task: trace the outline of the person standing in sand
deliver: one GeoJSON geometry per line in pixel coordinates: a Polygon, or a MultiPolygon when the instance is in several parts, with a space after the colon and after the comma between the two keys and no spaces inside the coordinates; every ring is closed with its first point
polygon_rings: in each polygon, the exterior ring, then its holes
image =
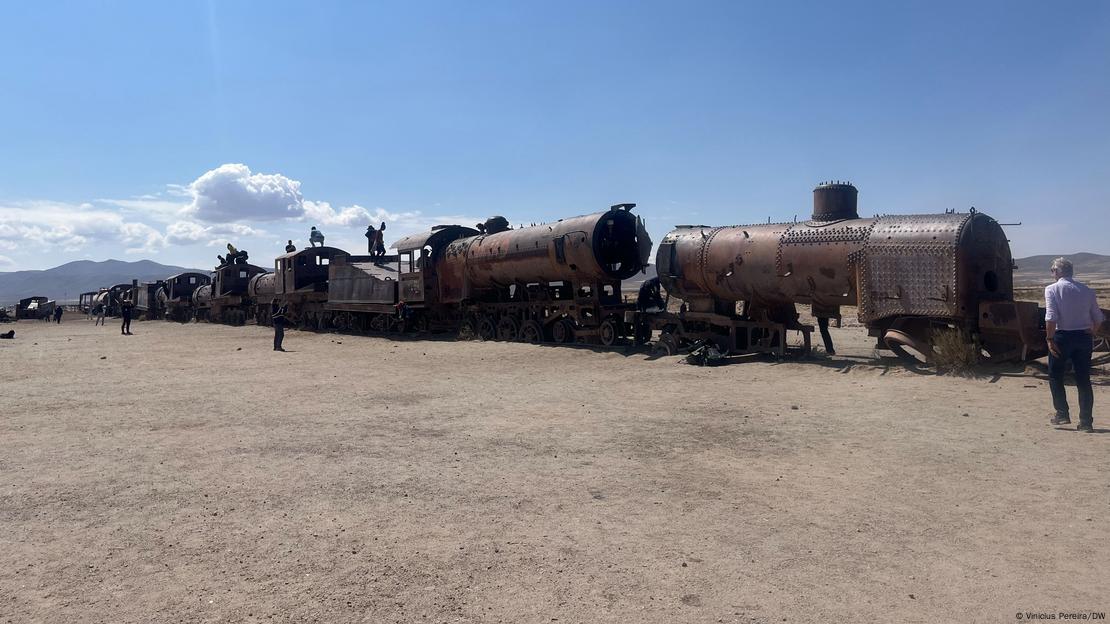
{"type": "Polygon", "coordinates": [[[131,291],[128,291],[125,297],[121,300],[120,304],[121,316],[122,320],[121,325],[121,335],[132,335],[130,331],[130,327],[132,319],[133,307],[131,291]]]}
{"type": "Polygon", "coordinates": [[[1091,360],[1093,348],[1093,335],[1104,319],[1093,290],[1073,279],[1074,268],[1071,262],[1061,257],[1053,261],[1050,270],[1056,279],[1054,283],[1045,288],[1047,345],[1050,353],[1048,358],[1051,393],[1055,414],[1050,423],[1054,425],[1063,425],[1071,423],[1064,383],[1064,374],[1068,361],[1072,363],[1077,388],[1080,413],[1077,431],[1093,432],[1093,391],[1090,379],[1091,360]]]}
{"type": "Polygon", "coordinates": [[[274,342],[273,351],[285,351],[282,345],[284,334],[284,330],[287,320],[287,307],[283,304],[279,306],[276,301],[272,305],[273,314],[272,315],[272,322],[274,329],[274,342]]]}

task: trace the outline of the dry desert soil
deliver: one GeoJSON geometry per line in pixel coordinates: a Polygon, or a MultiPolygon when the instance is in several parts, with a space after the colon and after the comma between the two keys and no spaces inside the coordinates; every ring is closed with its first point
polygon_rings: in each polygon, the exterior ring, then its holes
{"type": "Polygon", "coordinates": [[[739,360],[725,367],[697,368],[675,358],[577,348],[288,332],[285,354],[273,352],[267,328],[142,322],[129,337],[68,314],[61,324],[13,323],[17,339],[1,341],[3,415],[0,419],[0,622],[585,622],[1014,622],[1019,614],[1110,612],[1110,374],[1096,375],[1096,435],[1053,427],[1043,365],[990,370],[966,378],[911,371],[876,353],[860,328],[833,330],[842,354],[803,361],[739,360]]]}

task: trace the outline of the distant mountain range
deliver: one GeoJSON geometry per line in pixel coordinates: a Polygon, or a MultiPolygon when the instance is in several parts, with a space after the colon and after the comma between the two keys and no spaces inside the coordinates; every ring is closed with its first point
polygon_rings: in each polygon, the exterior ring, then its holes
{"type": "Polygon", "coordinates": [[[110,260],[98,262],[83,260],[68,263],[46,270],[30,270],[10,272],[0,272],[0,305],[11,305],[23,298],[42,295],[60,301],[76,301],[81,293],[132,281],[153,281],[186,271],[210,272],[208,270],[192,269],[161,264],[148,260],[129,262],[110,260]]]}
{"type": "Polygon", "coordinates": [[[1039,255],[1015,259],[1015,263],[1018,267],[1014,274],[1014,285],[1046,285],[1052,281],[1049,269],[1053,260],[1061,256],[1071,261],[1075,267],[1076,279],[1083,282],[1092,280],[1103,281],[1110,280],[1110,256],[1098,254],[1081,252],[1082,253],[1055,255],[1039,255]]]}

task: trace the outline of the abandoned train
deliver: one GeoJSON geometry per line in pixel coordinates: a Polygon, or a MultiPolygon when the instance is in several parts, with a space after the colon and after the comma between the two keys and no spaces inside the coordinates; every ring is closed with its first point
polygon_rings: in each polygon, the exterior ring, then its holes
{"type": "MultiPolygon", "coordinates": [[[[932,358],[934,336],[942,327],[962,332],[993,360],[1027,359],[1044,355],[1043,312],[1035,303],[1013,301],[1013,263],[1006,235],[997,221],[980,212],[858,217],[856,188],[849,184],[827,183],[814,188],[812,217],[807,221],[720,227],[679,226],[664,238],[655,257],[659,279],[666,292],[682,304],[650,307],[624,302],[620,284],[647,268],[652,244],[642,220],[631,212],[635,204],[619,204],[606,211],[513,230],[498,216],[474,228],[449,224],[396,241],[393,255],[355,255],[333,247],[311,247],[276,257],[273,271],[233,261],[216,268],[211,284],[195,282],[188,295],[189,312],[176,315],[239,325],[251,319],[266,325],[278,304],[303,328],[378,331],[456,331],[487,339],[611,345],[628,341],[642,343],[658,333],[655,345],[666,353],[709,342],[725,353],[809,351],[812,326],[802,322],[798,306],[807,304],[831,353],[828,322],[840,322],[842,306],[856,306],[859,320],[877,340],[877,346],[907,357],[932,358]],[[791,331],[801,336],[801,345],[787,341],[791,331]]],[[[1110,337],[1110,326],[1104,326],[1102,338],[1110,337]]]]}

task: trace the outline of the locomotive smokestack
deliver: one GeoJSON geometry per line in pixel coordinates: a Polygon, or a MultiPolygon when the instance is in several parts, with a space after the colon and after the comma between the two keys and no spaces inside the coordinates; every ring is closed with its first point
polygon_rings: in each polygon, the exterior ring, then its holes
{"type": "Polygon", "coordinates": [[[831,182],[825,182],[817,186],[813,192],[813,210],[812,221],[831,221],[858,218],[857,203],[858,190],[851,183],[831,182]]]}

